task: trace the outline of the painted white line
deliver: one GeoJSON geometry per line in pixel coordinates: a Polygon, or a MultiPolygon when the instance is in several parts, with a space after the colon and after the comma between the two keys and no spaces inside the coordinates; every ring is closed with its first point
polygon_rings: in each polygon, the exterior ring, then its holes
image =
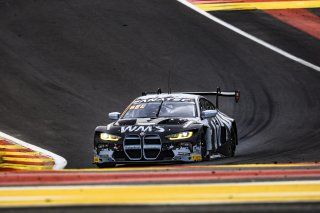
{"type": "Polygon", "coordinates": [[[67,163],[66,159],[62,157],[47,150],[41,148],[37,146],[30,144],[18,139],[11,136],[2,132],[0,132],[0,138],[3,138],[8,140],[25,147],[50,157],[54,159],[55,163],[54,167],[52,168],[55,170],[63,169],[67,164],[67,163]]]}
{"type": "Polygon", "coordinates": [[[278,53],[294,61],[317,71],[320,72],[320,67],[302,59],[295,56],[279,48],[260,39],[226,22],[218,18],[203,10],[192,4],[186,0],[176,0],[179,2],[183,4],[193,10],[199,13],[213,21],[247,38],[261,45],[278,53]]]}

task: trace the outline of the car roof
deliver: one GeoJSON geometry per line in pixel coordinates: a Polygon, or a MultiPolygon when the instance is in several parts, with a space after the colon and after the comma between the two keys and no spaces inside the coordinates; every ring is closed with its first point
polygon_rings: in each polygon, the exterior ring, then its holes
{"type": "Polygon", "coordinates": [[[202,96],[190,94],[178,93],[166,94],[162,93],[164,94],[150,94],[136,98],[136,100],[145,100],[149,99],[164,98],[169,98],[186,99],[193,99],[197,100],[197,99],[202,96]]]}

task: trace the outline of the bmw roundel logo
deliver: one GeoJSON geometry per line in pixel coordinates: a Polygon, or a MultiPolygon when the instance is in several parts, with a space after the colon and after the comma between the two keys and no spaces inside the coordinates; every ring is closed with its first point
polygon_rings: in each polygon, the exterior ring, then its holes
{"type": "Polygon", "coordinates": [[[140,135],[140,136],[144,137],[142,136],[145,136],[146,133],[145,132],[141,132],[140,135]]]}

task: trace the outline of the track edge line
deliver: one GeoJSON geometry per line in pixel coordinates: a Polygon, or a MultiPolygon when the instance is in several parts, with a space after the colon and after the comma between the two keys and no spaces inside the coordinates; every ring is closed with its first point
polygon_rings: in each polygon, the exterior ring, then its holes
{"type": "Polygon", "coordinates": [[[34,145],[30,144],[26,142],[16,138],[0,131],[0,137],[1,137],[10,141],[14,141],[13,142],[25,147],[41,153],[48,156],[52,157],[54,160],[55,164],[53,168],[53,170],[59,170],[64,169],[67,164],[67,160],[61,156],[58,155],[49,151],[34,145]]]}
{"type": "Polygon", "coordinates": [[[208,18],[213,21],[237,33],[261,45],[283,56],[296,62],[312,69],[316,71],[320,72],[320,67],[305,60],[297,57],[277,47],[258,38],[222,20],[199,8],[188,1],[186,0],[176,0],[179,2],[189,8],[208,18]]]}

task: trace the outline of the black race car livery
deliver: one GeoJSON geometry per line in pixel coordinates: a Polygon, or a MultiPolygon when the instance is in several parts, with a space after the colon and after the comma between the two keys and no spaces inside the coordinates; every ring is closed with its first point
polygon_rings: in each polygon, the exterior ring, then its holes
{"type": "Polygon", "coordinates": [[[115,112],[109,113],[109,118],[115,121],[106,126],[99,126],[95,129],[94,138],[94,163],[99,167],[109,167],[121,164],[148,162],[191,162],[205,160],[210,160],[214,154],[218,154],[229,157],[235,156],[234,155],[238,141],[236,123],[234,119],[227,116],[218,109],[218,96],[234,96],[238,102],[240,95],[239,91],[233,92],[222,92],[218,89],[217,92],[198,92],[163,94],[159,92],[155,94],[146,94],[134,100],[125,110],[122,114],[115,112]],[[216,106],[203,96],[208,95],[217,95],[216,106]]]}

